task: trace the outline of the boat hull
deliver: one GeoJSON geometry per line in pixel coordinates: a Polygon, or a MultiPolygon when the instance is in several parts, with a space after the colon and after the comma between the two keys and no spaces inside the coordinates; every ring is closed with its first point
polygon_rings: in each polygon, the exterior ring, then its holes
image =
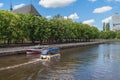
{"type": "Polygon", "coordinates": [[[26,54],[41,54],[41,50],[26,50],[26,54]]]}
{"type": "Polygon", "coordinates": [[[56,59],[60,59],[61,55],[59,54],[55,54],[53,55],[46,55],[45,57],[41,56],[40,59],[45,60],[49,60],[56,59]]]}

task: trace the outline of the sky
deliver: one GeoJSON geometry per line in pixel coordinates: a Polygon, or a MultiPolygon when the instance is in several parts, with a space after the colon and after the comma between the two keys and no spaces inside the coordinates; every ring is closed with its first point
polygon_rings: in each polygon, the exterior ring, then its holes
{"type": "MultiPolygon", "coordinates": [[[[12,1],[12,5],[14,10],[21,7],[32,3],[34,6],[42,16],[47,18],[51,18],[56,15],[59,14],[65,18],[65,19],[69,18],[73,20],[74,21],[82,23],[92,25],[90,26],[95,26],[100,30],[102,30],[103,24],[102,26],[103,22],[109,23],[107,22],[110,22],[111,24],[112,15],[116,13],[120,13],[120,0],[11,0],[12,1]]],[[[0,0],[0,10],[10,10],[10,0],[4,0],[0,0]]]]}

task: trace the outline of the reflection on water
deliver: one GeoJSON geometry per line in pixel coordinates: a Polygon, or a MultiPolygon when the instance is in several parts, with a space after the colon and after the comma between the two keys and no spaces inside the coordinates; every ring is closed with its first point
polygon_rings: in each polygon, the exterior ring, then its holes
{"type": "MultiPolygon", "coordinates": [[[[62,50],[62,55],[60,60],[54,61],[42,62],[38,62],[27,65],[22,66],[12,69],[0,71],[0,80],[120,80],[120,43],[118,42],[115,43],[103,44],[91,47],[79,48],[74,48],[70,49],[62,50]]],[[[0,57],[0,68],[13,65],[19,64],[34,60],[39,59],[39,55],[18,55],[16,56],[0,57]]]]}

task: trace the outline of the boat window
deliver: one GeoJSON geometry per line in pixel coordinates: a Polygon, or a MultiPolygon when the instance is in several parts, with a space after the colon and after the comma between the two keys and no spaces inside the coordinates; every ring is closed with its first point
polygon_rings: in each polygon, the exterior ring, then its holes
{"type": "Polygon", "coordinates": [[[43,49],[42,54],[45,55],[52,55],[60,53],[59,52],[59,50],[58,49],[54,50],[54,49],[49,50],[51,49],[47,50],[49,49],[43,49]]]}
{"type": "Polygon", "coordinates": [[[57,51],[55,50],[53,51],[49,51],[48,53],[49,55],[53,55],[58,53],[58,49],[57,51]]]}
{"type": "Polygon", "coordinates": [[[48,54],[49,51],[47,50],[43,50],[42,53],[44,55],[48,54]]]}
{"type": "Polygon", "coordinates": [[[36,48],[34,49],[43,49],[40,47],[36,48]]]}
{"type": "Polygon", "coordinates": [[[52,55],[52,52],[50,51],[47,52],[48,55],[52,55]]]}

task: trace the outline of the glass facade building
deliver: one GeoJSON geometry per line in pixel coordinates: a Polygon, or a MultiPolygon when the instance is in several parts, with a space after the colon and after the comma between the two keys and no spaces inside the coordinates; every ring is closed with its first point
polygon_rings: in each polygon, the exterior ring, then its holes
{"type": "Polygon", "coordinates": [[[120,30],[120,14],[116,13],[118,14],[114,14],[112,17],[112,26],[113,30],[116,30],[114,31],[119,30],[120,30]]]}

